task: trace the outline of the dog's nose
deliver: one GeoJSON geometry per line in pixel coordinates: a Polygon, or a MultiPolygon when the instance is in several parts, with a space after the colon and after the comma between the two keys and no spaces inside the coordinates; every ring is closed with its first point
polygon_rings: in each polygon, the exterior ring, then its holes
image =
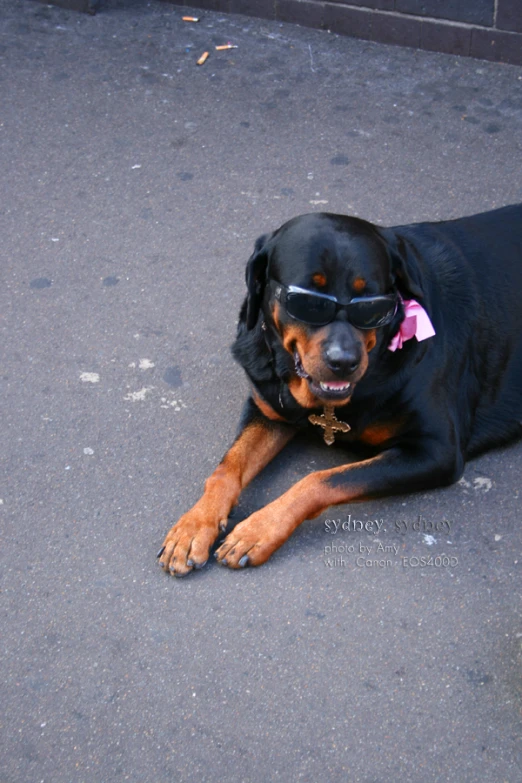
{"type": "Polygon", "coordinates": [[[360,348],[356,345],[352,346],[348,348],[334,342],[327,346],[325,353],[325,359],[329,369],[345,377],[355,372],[359,366],[362,358],[360,348]]]}

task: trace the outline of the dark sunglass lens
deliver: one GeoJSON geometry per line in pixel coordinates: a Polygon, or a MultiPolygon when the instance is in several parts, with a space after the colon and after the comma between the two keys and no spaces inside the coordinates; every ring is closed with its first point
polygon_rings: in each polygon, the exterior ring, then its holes
{"type": "Polygon", "coordinates": [[[396,307],[395,301],[383,299],[367,299],[369,300],[356,302],[349,306],[348,315],[350,322],[355,326],[362,329],[367,328],[377,328],[385,325],[391,321],[395,313],[396,307]]]}
{"type": "Polygon", "coordinates": [[[321,325],[330,322],[335,316],[335,303],[331,300],[315,295],[295,292],[287,292],[285,307],[288,313],[294,318],[303,322],[315,325],[321,325]]]}

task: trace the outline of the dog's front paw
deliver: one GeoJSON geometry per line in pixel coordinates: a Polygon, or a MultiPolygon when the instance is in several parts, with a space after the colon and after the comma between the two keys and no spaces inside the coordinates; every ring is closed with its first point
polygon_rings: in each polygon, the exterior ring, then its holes
{"type": "Polygon", "coordinates": [[[192,510],[182,516],[178,522],[172,527],[165,539],[158,555],[159,565],[167,572],[175,576],[186,576],[190,571],[202,568],[207,562],[211,548],[220,531],[226,529],[226,520],[216,523],[209,522],[201,518],[200,514],[192,510]]]}
{"type": "Polygon", "coordinates": [[[242,568],[248,565],[257,566],[266,562],[269,558],[288,538],[295,526],[280,518],[275,510],[267,506],[240,523],[235,527],[215,553],[218,562],[231,568],[242,568]]]}

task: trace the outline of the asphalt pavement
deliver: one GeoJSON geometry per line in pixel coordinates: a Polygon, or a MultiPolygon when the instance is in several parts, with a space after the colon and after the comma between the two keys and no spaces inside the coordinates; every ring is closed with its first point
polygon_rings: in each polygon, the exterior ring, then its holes
{"type": "MultiPolygon", "coordinates": [[[[162,783],[166,781],[377,783],[519,783],[522,779],[521,442],[469,462],[462,481],[446,489],[338,507],[303,525],[264,567],[235,572],[212,563],[181,581],[161,572],[155,558],[168,526],[199,497],[203,483],[234,437],[247,383],[229,352],[244,288],[244,267],[256,237],[303,211],[347,212],[386,225],[451,218],[522,201],[522,68],[364,42],[295,26],[150,2],[109,2],[93,17],[25,0],[0,0],[0,222],[1,426],[0,457],[1,594],[0,783],[162,783]],[[238,48],[215,51],[228,41],[238,48]]],[[[245,492],[233,520],[240,520],[312,470],[343,463],[343,451],[318,442],[292,444],[245,492]]]]}

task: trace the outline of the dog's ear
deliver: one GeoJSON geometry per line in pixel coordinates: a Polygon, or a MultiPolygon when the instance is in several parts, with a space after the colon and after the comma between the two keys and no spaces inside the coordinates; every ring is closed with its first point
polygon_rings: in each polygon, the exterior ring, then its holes
{"type": "Polygon", "coordinates": [[[264,294],[267,276],[268,260],[267,244],[272,235],[268,234],[260,237],[256,240],[254,251],[247,263],[246,271],[247,299],[247,304],[246,321],[247,329],[251,330],[256,325],[264,294]]]}
{"type": "Polygon", "coordinates": [[[386,244],[391,261],[392,274],[397,284],[397,287],[405,298],[412,297],[416,299],[423,299],[424,295],[422,287],[422,280],[421,273],[416,255],[413,248],[400,236],[393,231],[388,229],[380,229],[380,233],[386,244]]]}

